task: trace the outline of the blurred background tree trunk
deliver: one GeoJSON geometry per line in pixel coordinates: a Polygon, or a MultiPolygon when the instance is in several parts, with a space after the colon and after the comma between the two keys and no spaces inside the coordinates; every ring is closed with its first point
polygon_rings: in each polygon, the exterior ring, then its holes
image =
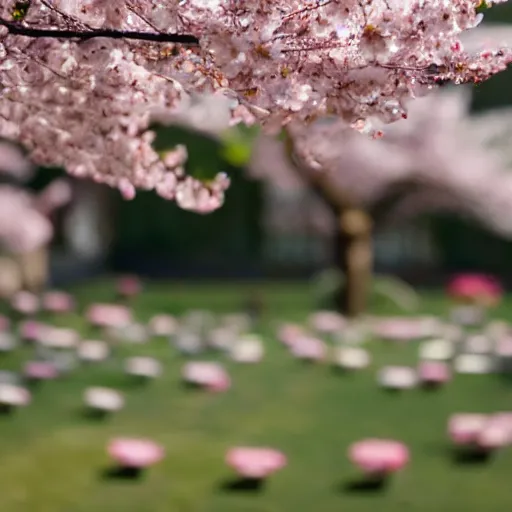
{"type": "Polygon", "coordinates": [[[335,298],[335,305],[336,309],[347,316],[354,317],[361,315],[366,311],[373,273],[373,248],[372,243],[373,223],[371,214],[359,206],[356,200],[333,182],[327,170],[308,169],[295,156],[296,150],[292,133],[289,128],[284,130],[285,153],[291,165],[327,205],[336,218],[336,230],[334,242],[334,264],[340,271],[343,277],[343,283],[335,298]]]}
{"type": "Polygon", "coordinates": [[[15,260],[17,261],[21,274],[23,288],[34,293],[40,293],[45,287],[49,278],[49,246],[45,245],[33,251],[27,253],[23,253],[15,256],[15,260]]]}
{"type": "Polygon", "coordinates": [[[343,284],[336,297],[336,306],[339,311],[350,317],[357,317],[366,311],[372,278],[373,268],[372,223],[367,213],[361,210],[350,209],[342,211],[338,214],[337,231],[335,236],[334,257],[334,263],[344,277],[343,284]]]}
{"type": "Polygon", "coordinates": [[[0,299],[5,299],[7,300],[22,288],[22,279],[20,269],[11,254],[0,253],[0,299]]]}

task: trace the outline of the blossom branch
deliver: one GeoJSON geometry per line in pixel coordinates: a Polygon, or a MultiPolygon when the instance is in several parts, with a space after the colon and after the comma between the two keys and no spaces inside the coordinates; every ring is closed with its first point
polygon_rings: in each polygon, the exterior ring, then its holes
{"type": "Polygon", "coordinates": [[[88,31],[35,28],[25,26],[19,23],[13,22],[0,18],[0,25],[5,27],[11,35],[18,35],[33,38],[81,39],[82,40],[87,40],[95,38],[124,39],[153,42],[183,44],[196,46],[199,45],[199,39],[192,35],[182,34],[129,31],[105,29],[92,30],[88,31]]]}
{"type": "Polygon", "coordinates": [[[283,18],[283,22],[284,22],[298,15],[324,7],[332,3],[334,1],[332,0],[325,0],[323,1],[317,2],[316,4],[310,5],[307,6],[289,13],[285,16],[283,18]]]}
{"type": "Polygon", "coordinates": [[[46,8],[55,13],[61,17],[67,22],[73,26],[78,26],[86,29],[93,30],[93,27],[81,21],[77,20],[50,3],[46,0],[41,0],[41,2],[46,8]]]}
{"type": "MultiPolygon", "coordinates": [[[[323,116],[339,117],[342,125],[374,137],[382,135],[381,126],[407,117],[408,100],[443,83],[481,82],[502,71],[512,62],[512,48],[502,47],[500,34],[469,49],[461,40],[482,21],[474,0],[409,0],[405,2],[386,0],[304,0],[236,2],[232,0],[164,2],[129,0],[44,0],[32,1],[0,0],[0,136],[18,141],[26,147],[33,161],[46,166],[61,166],[77,178],[88,178],[118,188],[126,199],[134,196],[136,189],[151,190],[184,208],[204,212],[220,207],[229,181],[221,176],[213,185],[185,175],[186,154],[179,151],[163,157],[153,146],[156,135],[152,128],[154,115],[166,117],[177,111],[196,116],[195,127],[211,121],[217,126],[261,122],[270,132],[278,132],[283,125],[304,126],[323,116]],[[210,98],[214,114],[198,114],[198,98],[210,98]]],[[[327,195],[334,175],[315,173],[316,187],[322,187],[327,195]]],[[[307,163],[313,171],[319,160],[306,151],[307,163]]],[[[349,198],[328,197],[342,206],[349,198]]],[[[305,152],[297,143],[296,152],[305,152]]]]}

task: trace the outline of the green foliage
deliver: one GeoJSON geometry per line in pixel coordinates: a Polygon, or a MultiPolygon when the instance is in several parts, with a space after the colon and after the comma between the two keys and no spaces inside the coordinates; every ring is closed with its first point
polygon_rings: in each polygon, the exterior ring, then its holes
{"type": "Polygon", "coordinates": [[[221,139],[223,148],[222,146],[221,154],[230,164],[236,167],[245,167],[248,163],[250,159],[254,142],[260,131],[258,126],[249,127],[242,125],[233,128],[224,133],[221,139]]]}
{"type": "Polygon", "coordinates": [[[173,149],[179,144],[184,144],[189,152],[186,168],[188,174],[199,180],[206,181],[213,179],[218,172],[226,172],[227,167],[238,169],[247,165],[251,156],[254,141],[259,132],[259,127],[237,126],[229,129],[218,138],[179,126],[173,125],[169,126],[155,125],[151,127],[157,134],[154,144],[156,151],[162,154],[173,149]]]}
{"type": "Polygon", "coordinates": [[[487,1],[483,0],[482,0],[476,9],[476,12],[479,13],[483,12],[490,8],[490,6],[487,1]]]}
{"type": "Polygon", "coordinates": [[[227,163],[222,155],[223,146],[219,141],[208,135],[179,126],[153,126],[152,128],[156,133],[156,138],[154,144],[155,150],[161,154],[174,149],[177,145],[181,144],[186,146],[188,151],[188,158],[186,164],[186,170],[188,174],[199,180],[206,181],[213,179],[218,173],[226,171],[227,163]]]}
{"type": "Polygon", "coordinates": [[[24,20],[27,14],[31,4],[31,0],[21,0],[16,2],[14,8],[12,12],[12,16],[15,21],[20,21],[24,20]]]}

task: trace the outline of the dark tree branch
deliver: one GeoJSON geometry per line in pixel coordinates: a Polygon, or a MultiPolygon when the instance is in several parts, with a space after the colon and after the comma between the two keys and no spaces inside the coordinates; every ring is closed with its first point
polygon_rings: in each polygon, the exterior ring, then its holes
{"type": "Polygon", "coordinates": [[[6,27],[8,31],[11,35],[18,35],[33,38],[51,38],[87,40],[95,38],[124,39],[154,42],[182,44],[195,46],[199,46],[199,39],[192,35],[181,34],[144,32],[129,31],[102,29],[93,30],[89,31],[34,28],[28,27],[16,22],[13,22],[0,18],[0,25],[6,27]]]}

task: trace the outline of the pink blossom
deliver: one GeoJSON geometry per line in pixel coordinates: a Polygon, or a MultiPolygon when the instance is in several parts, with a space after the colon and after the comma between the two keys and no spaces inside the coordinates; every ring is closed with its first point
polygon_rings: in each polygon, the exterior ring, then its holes
{"type": "Polygon", "coordinates": [[[125,370],[128,374],[138,378],[151,379],[159,377],[163,371],[163,367],[159,360],[151,357],[138,356],[129,358],[125,362],[125,370]]]}
{"type": "Polygon", "coordinates": [[[153,465],[161,461],[164,457],[165,453],[162,446],[148,439],[122,438],[116,438],[109,443],[107,449],[109,455],[122,467],[139,468],[145,468],[153,465]]]}
{"type": "Polygon", "coordinates": [[[72,348],[76,347],[80,339],[80,335],[76,330],[69,328],[64,328],[52,326],[42,326],[38,336],[38,342],[43,346],[55,348],[72,348]]]}
{"type": "Polygon", "coordinates": [[[418,378],[417,373],[413,368],[406,366],[393,366],[389,365],[381,368],[377,376],[378,383],[385,388],[396,390],[411,389],[417,385],[418,378]]]}
{"type": "Polygon", "coordinates": [[[110,351],[109,347],[107,343],[101,340],[95,340],[90,339],[84,340],[78,345],[77,352],[79,358],[83,361],[92,362],[97,362],[105,360],[109,355],[110,351]]]}
{"type": "Polygon", "coordinates": [[[118,185],[118,188],[122,196],[125,200],[129,201],[134,199],[136,195],[136,191],[134,186],[130,182],[127,178],[121,178],[118,185]]]}
{"type": "Polygon", "coordinates": [[[512,440],[512,434],[510,424],[508,421],[504,421],[499,419],[495,419],[491,417],[480,433],[477,440],[477,444],[479,448],[488,451],[492,451],[509,445],[512,440]]]}
{"type": "Polygon", "coordinates": [[[73,310],[75,306],[75,302],[73,297],[68,293],[60,291],[50,291],[43,294],[42,299],[42,305],[44,310],[56,313],[65,313],[73,310]]]}
{"type": "Polygon", "coordinates": [[[423,319],[405,318],[391,318],[379,321],[373,327],[374,334],[382,339],[400,341],[407,341],[424,337],[426,333],[425,327],[425,323],[423,319]]]}
{"type": "Polygon", "coordinates": [[[409,461],[409,450],[405,444],[394,440],[378,439],[373,439],[369,438],[355,443],[350,446],[348,455],[350,460],[365,473],[370,476],[375,474],[382,475],[390,474],[399,470],[406,466],[409,461]]]}
{"type": "Polygon", "coordinates": [[[447,382],[451,379],[451,372],[449,367],[446,363],[438,361],[425,361],[420,364],[418,370],[418,375],[421,381],[426,384],[443,384],[447,382]]]}
{"type": "Polygon", "coordinates": [[[32,164],[23,153],[20,148],[6,141],[0,141],[0,174],[7,174],[17,178],[17,181],[24,182],[31,178],[33,174],[34,168],[32,164]]]}
{"type": "Polygon", "coordinates": [[[15,407],[27,406],[31,400],[31,393],[26,389],[17,385],[4,383],[0,385],[0,405],[10,407],[14,406],[15,407]]]}
{"type": "Polygon", "coordinates": [[[28,341],[36,341],[40,339],[43,332],[46,326],[39,322],[32,320],[26,320],[20,324],[20,336],[24,339],[28,341]]]}
{"type": "Polygon", "coordinates": [[[87,320],[92,324],[99,327],[125,327],[131,324],[133,320],[131,312],[127,307],[121,305],[96,303],[89,307],[86,313],[87,320]]]}
{"type": "Polygon", "coordinates": [[[34,203],[35,208],[41,213],[46,216],[49,216],[57,210],[62,208],[70,203],[72,199],[72,190],[70,182],[68,180],[58,179],[52,182],[35,198],[34,203]]]}
{"type": "Polygon", "coordinates": [[[507,336],[497,340],[496,345],[496,354],[501,357],[512,357],[512,336],[507,336]]]}
{"type": "Polygon", "coordinates": [[[309,319],[309,322],[313,329],[320,333],[330,334],[335,333],[340,331],[344,328],[346,324],[346,320],[340,314],[333,311],[319,311],[312,314],[309,319]]]}
{"type": "Polygon", "coordinates": [[[321,340],[317,338],[306,336],[302,336],[294,341],[290,348],[292,354],[295,358],[311,361],[320,361],[326,359],[327,351],[325,343],[321,340]]]}
{"type": "Polygon", "coordinates": [[[137,295],[141,292],[142,286],[140,279],[136,276],[124,276],[119,278],[117,282],[117,291],[120,296],[129,298],[137,295]]]}
{"type": "Polygon", "coordinates": [[[173,316],[164,314],[160,314],[152,317],[149,322],[149,329],[152,334],[158,336],[170,336],[176,333],[178,326],[178,322],[173,316]]]}
{"type": "Polygon", "coordinates": [[[485,305],[495,305],[500,301],[503,294],[503,289],[497,280],[491,276],[479,274],[463,274],[453,277],[448,285],[447,290],[448,295],[454,299],[463,302],[470,302],[479,303],[485,305]]]}
{"type": "Polygon", "coordinates": [[[33,251],[47,244],[53,236],[53,228],[46,214],[38,209],[37,197],[23,190],[3,184],[0,188],[0,240],[10,253],[24,253],[33,251]],[[17,222],[11,222],[15,218],[17,222]]]}
{"type": "Polygon", "coordinates": [[[301,337],[305,335],[305,329],[299,325],[295,324],[285,324],[279,327],[277,334],[278,339],[284,344],[288,346],[292,346],[295,341],[301,337]]]}
{"type": "MultiPolygon", "coordinates": [[[[264,220],[277,235],[285,229],[312,230],[323,235],[331,235],[338,227],[336,218],[325,199],[343,208],[349,204],[370,213],[377,207],[380,215],[372,216],[377,228],[398,224],[424,214],[442,211],[466,217],[481,224],[502,236],[512,236],[512,220],[511,201],[512,179],[508,170],[509,139],[511,114],[508,110],[496,109],[492,112],[470,115],[471,91],[464,88],[445,88],[438,92],[407,103],[409,112],[407,121],[394,123],[385,127],[385,136],[378,140],[373,140],[347,129],[342,122],[324,119],[305,125],[289,123],[286,128],[288,138],[286,142],[262,134],[256,142],[249,167],[251,176],[266,180],[275,199],[264,220]],[[311,187],[311,182],[322,183],[322,199],[311,187]],[[298,203],[308,210],[308,216],[296,216],[298,203]],[[395,200],[385,203],[386,198],[393,196],[395,200]],[[378,208],[383,200],[386,208],[378,208]]],[[[512,38],[510,26],[506,27],[509,43],[512,38]]],[[[489,24],[491,34],[495,28],[489,24]]]]}
{"type": "Polygon", "coordinates": [[[295,0],[277,3],[259,0],[243,6],[229,0],[190,0],[170,3],[134,2],[66,1],[30,2],[23,20],[13,19],[14,0],[8,0],[0,6],[2,90],[0,97],[1,124],[0,135],[24,143],[36,163],[65,167],[71,175],[89,178],[120,189],[130,198],[136,189],[155,190],[163,197],[176,200],[181,207],[205,213],[220,206],[229,180],[221,173],[209,184],[186,175],[184,163],[167,162],[152,146],[151,114],[163,111],[171,117],[187,106],[193,124],[219,123],[220,115],[198,115],[191,99],[200,94],[227,100],[230,122],[261,122],[273,131],[292,121],[303,124],[326,115],[337,116],[345,126],[370,134],[380,134],[379,125],[407,118],[406,100],[431,91],[438,82],[448,80],[457,83],[480,82],[505,69],[511,58],[511,50],[494,40],[489,45],[464,48],[463,39],[467,32],[478,34],[481,17],[476,0],[373,0],[369,3],[347,2],[345,10],[332,1],[306,3],[295,0]],[[94,30],[113,30],[116,37],[93,38],[94,30]],[[186,36],[188,45],[182,45],[176,35],[186,36]]]}
{"type": "Polygon", "coordinates": [[[223,373],[225,374],[220,374],[217,378],[213,379],[210,383],[205,386],[207,390],[215,393],[219,393],[224,392],[230,389],[231,385],[231,379],[227,373],[223,373]]]}
{"type": "Polygon", "coordinates": [[[93,409],[105,412],[112,412],[121,410],[123,408],[125,400],[123,394],[114,389],[102,387],[88,387],[84,394],[84,401],[87,406],[93,409]]]}
{"type": "Polygon", "coordinates": [[[489,429],[500,429],[503,433],[503,444],[512,444],[512,412],[499,412],[491,415],[487,427],[489,429]]]}
{"type": "Polygon", "coordinates": [[[54,364],[49,362],[41,361],[30,361],[25,364],[24,368],[23,373],[26,377],[32,380],[52,380],[58,377],[58,371],[54,364]]]}
{"type": "Polygon", "coordinates": [[[448,432],[452,441],[457,445],[465,446],[478,444],[479,438],[489,420],[489,416],[484,414],[464,413],[457,413],[450,417],[448,425],[448,432]]]}
{"type": "Polygon", "coordinates": [[[263,358],[265,352],[262,340],[258,335],[252,334],[247,334],[242,336],[237,340],[233,342],[229,349],[231,359],[239,363],[252,364],[260,362],[263,358]]]}
{"type": "Polygon", "coordinates": [[[203,387],[208,390],[214,392],[222,392],[228,390],[232,384],[229,376],[221,365],[217,363],[207,362],[195,361],[185,364],[182,370],[182,377],[185,382],[198,386],[203,387]]]}
{"type": "Polygon", "coordinates": [[[233,468],[241,477],[256,479],[262,479],[267,477],[286,466],[287,462],[286,456],[281,452],[271,448],[255,447],[237,447],[229,450],[226,455],[226,463],[233,468]]]}
{"type": "Polygon", "coordinates": [[[40,307],[40,301],[38,297],[34,294],[30,292],[26,291],[20,291],[13,296],[11,300],[11,307],[16,311],[22,314],[27,315],[32,315],[38,312],[40,307]]]}
{"type": "Polygon", "coordinates": [[[371,357],[368,351],[358,347],[340,346],[335,350],[334,363],[338,366],[346,370],[358,370],[368,367],[371,361],[371,357]]]}

